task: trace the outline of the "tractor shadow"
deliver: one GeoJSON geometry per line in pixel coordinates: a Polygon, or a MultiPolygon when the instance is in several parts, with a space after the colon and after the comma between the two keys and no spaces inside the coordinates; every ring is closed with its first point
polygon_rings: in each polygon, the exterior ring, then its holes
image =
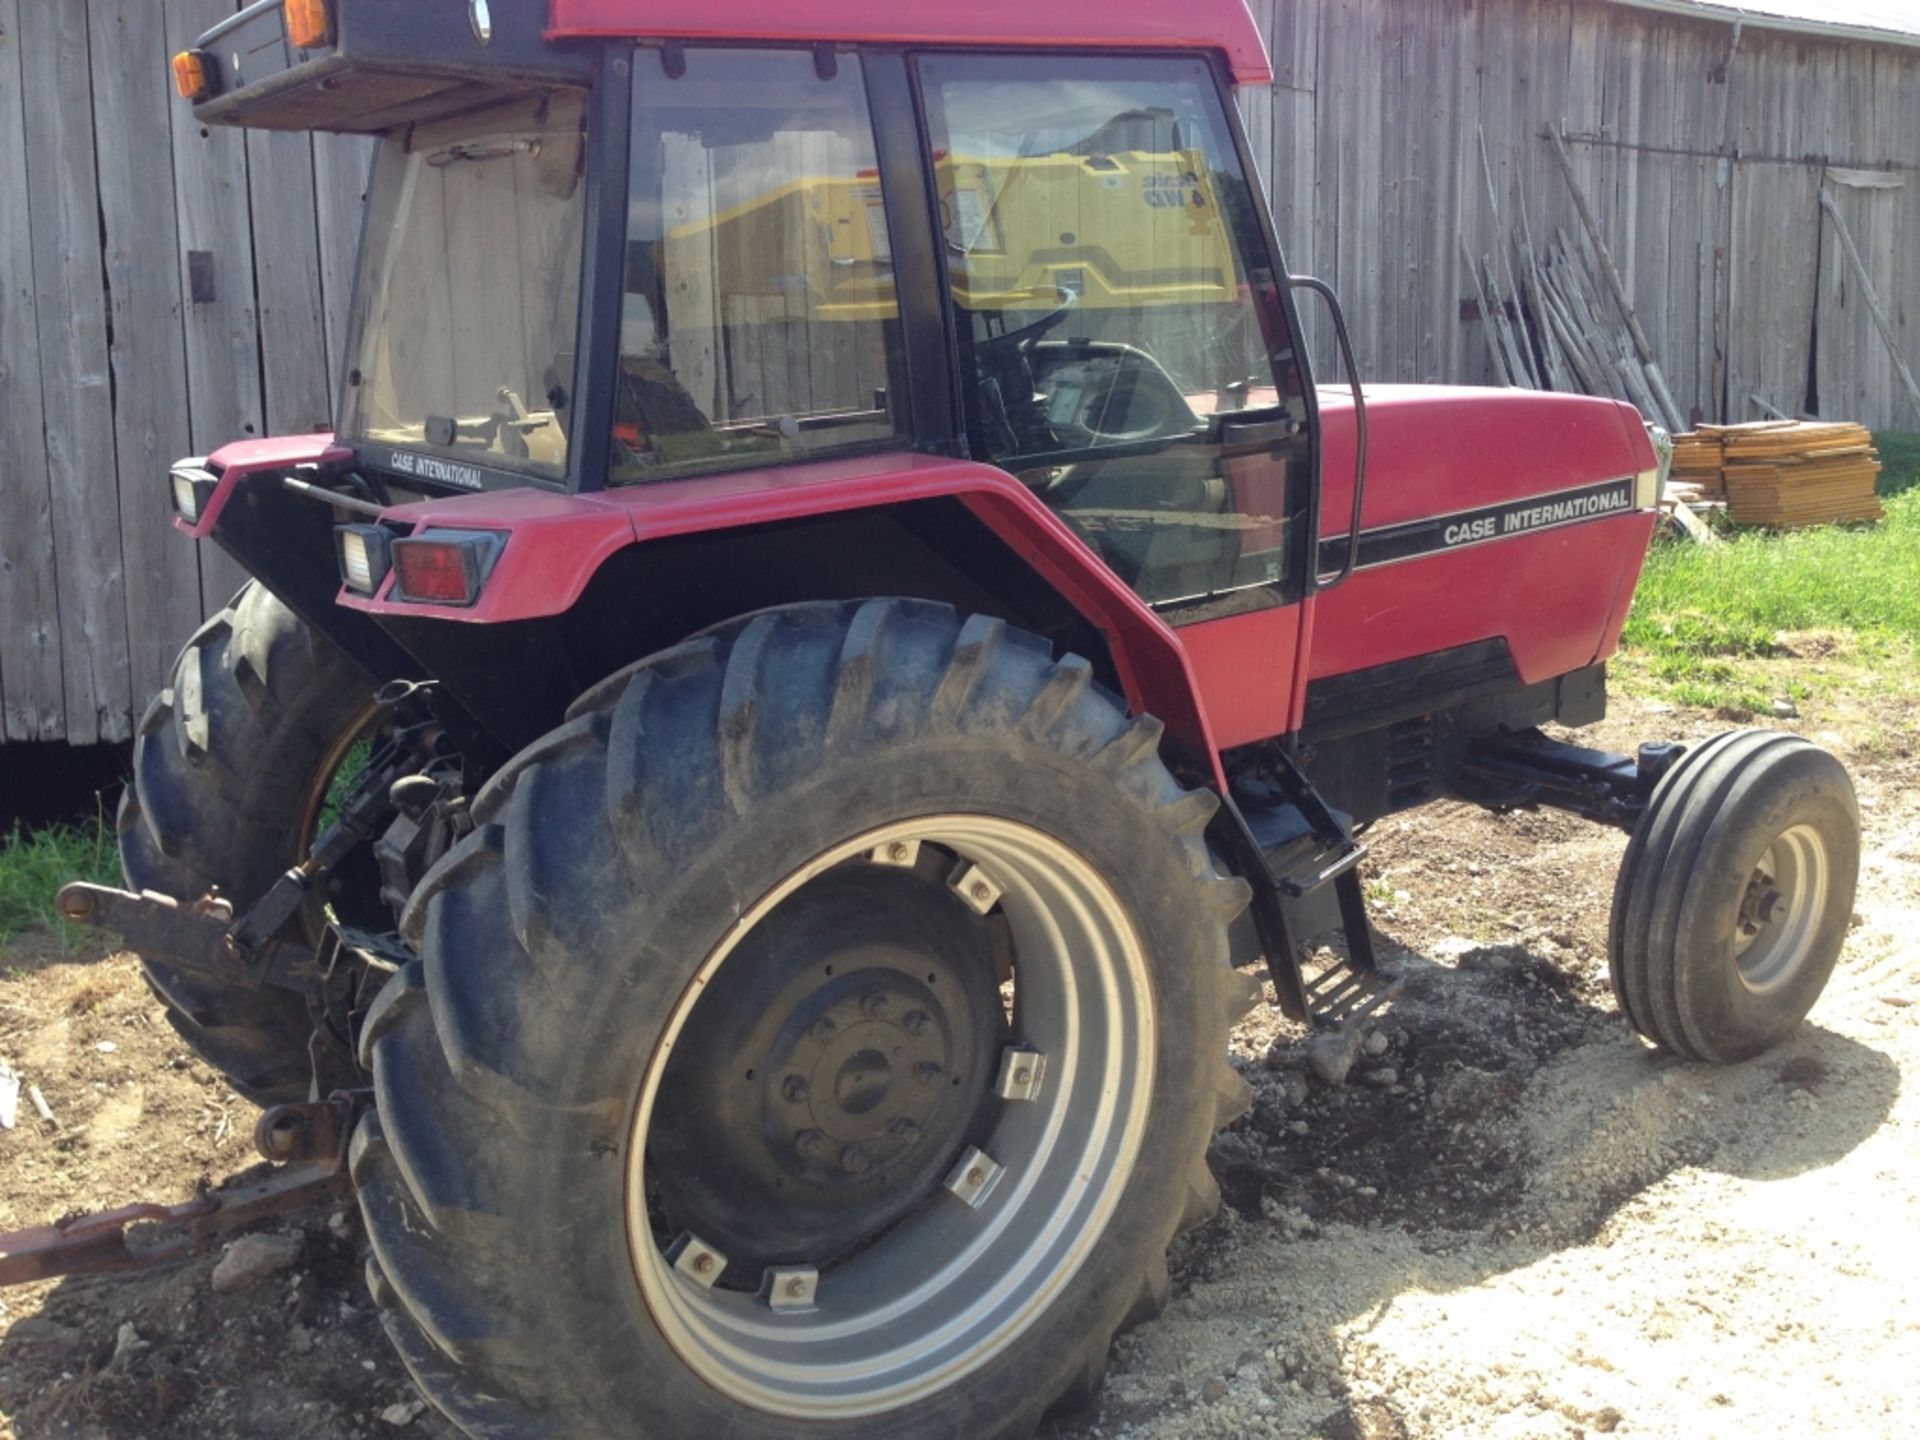
{"type": "MultiPolygon", "coordinates": [[[[1216,1373],[1272,1387],[1313,1375],[1329,1398],[1315,1434],[1373,1435],[1375,1417],[1350,1412],[1341,1396],[1339,1344],[1324,1322],[1276,1334],[1273,1297],[1286,1293],[1289,1270],[1324,1273],[1348,1244],[1400,1260],[1356,1268],[1338,1288],[1340,1322],[1379,1311],[1407,1290],[1458,1290],[1592,1241],[1624,1207],[1677,1171],[1691,1167],[1758,1181],[1782,1179],[1836,1163],[1881,1127],[1899,1091],[1900,1068],[1883,1052],[1811,1022],[1777,1050],[1732,1067],[1710,1067],[1655,1053],[1632,1034],[1607,995],[1604,967],[1511,945],[1469,947],[1441,958],[1379,937],[1382,964],[1405,977],[1402,995],[1367,1027],[1379,1035],[1340,1087],[1328,1087],[1310,1070],[1303,1033],[1287,1029],[1269,1050],[1237,1032],[1233,1061],[1255,1088],[1254,1110],[1216,1138],[1210,1157],[1228,1213],[1186,1239],[1173,1254],[1174,1297],[1194,1296],[1218,1332],[1225,1296],[1249,1295],[1238,1358],[1216,1373]],[[1392,1245],[1375,1245],[1359,1232],[1400,1231],[1392,1245]],[[1333,1246],[1305,1268],[1306,1249],[1333,1246]]],[[[1138,1383],[1110,1385],[1097,1430],[1109,1435],[1192,1405],[1185,1386],[1213,1357],[1163,1364],[1162,1355],[1192,1349],[1193,1320],[1168,1318],[1175,1337],[1156,1344],[1150,1324],[1116,1352],[1115,1373],[1137,1372],[1138,1383]]],[[[1061,1437],[1092,1434],[1086,1418],[1053,1429],[1061,1437]]]]}

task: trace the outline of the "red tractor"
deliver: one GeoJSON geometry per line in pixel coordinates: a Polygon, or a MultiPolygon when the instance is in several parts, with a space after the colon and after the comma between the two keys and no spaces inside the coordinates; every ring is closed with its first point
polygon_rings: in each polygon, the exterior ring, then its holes
{"type": "Polygon", "coordinates": [[[143,721],[120,833],[129,891],[71,887],[66,908],[129,938],[186,1041],[263,1105],[348,1097],[351,1162],[388,1329],[424,1392],[471,1435],[1009,1435],[1095,1393],[1114,1333],[1163,1305],[1169,1240],[1215,1211],[1208,1141],[1250,1102],[1225,1050],[1263,963],[1289,1016],[1349,1026],[1387,999],[1358,880],[1366,823],[1436,799],[1562,807],[1629,832],[1608,945],[1622,1012],[1656,1048],[1711,1063],[1753,1056],[1797,1027],[1836,963],[1857,882],[1858,811],[1842,766],[1802,739],[1754,730],[1606,755],[1543,732],[1592,722],[1656,517],[1662,442],[1622,403],[1515,391],[1316,384],[1295,298],[1320,303],[1353,371],[1333,292],[1286,270],[1232,98],[1272,76],[1241,2],[906,5],[870,0],[258,0],[174,61],[200,122],[379,136],[335,433],[240,443],[172,471],[180,528],[231,553],[255,579],[190,641],[143,721]],[[1304,941],[1333,931],[1332,967],[1303,974],[1304,941]]]}

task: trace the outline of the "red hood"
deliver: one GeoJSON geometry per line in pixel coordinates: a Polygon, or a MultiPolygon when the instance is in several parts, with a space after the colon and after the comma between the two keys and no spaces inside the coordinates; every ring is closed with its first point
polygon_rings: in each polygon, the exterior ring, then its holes
{"type": "MultiPolygon", "coordinates": [[[[1621,401],[1517,389],[1370,384],[1365,387],[1369,441],[1363,528],[1372,528],[1639,474],[1657,463],[1638,410],[1621,401]]],[[[1344,534],[1350,513],[1355,429],[1351,391],[1327,386],[1319,391],[1323,428],[1323,535],[1344,534]]]]}

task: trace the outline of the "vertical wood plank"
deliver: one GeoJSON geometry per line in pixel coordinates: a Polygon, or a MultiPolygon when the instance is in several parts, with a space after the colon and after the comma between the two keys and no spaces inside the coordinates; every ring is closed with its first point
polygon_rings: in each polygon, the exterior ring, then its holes
{"type": "MultiPolygon", "coordinates": [[[[1899,154],[1907,162],[1905,186],[1894,194],[1892,229],[1898,237],[1888,284],[1890,322],[1897,345],[1910,367],[1920,367],[1920,256],[1912,238],[1920,235],[1920,146],[1920,51],[1887,47],[1874,56],[1875,144],[1879,154],[1899,154]]],[[[1920,430],[1920,416],[1902,387],[1890,376],[1888,407],[1873,418],[1876,424],[1920,430]]]]}
{"type": "MultiPolygon", "coordinates": [[[[190,450],[203,456],[233,441],[260,436],[265,430],[244,133],[233,128],[201,126],[184,103],[169,105],[181,293],[186,296],[184,327],[190,450]],[[187,268],[195,255],[203,256],[202,269],[211,281],[211,298],[194,299],[187,268]]],[[[232,0],[166,0],[167,52],[188,48],[205,30],[234,11],[232,0]]],[[[242,569],[212,542],[199,543],[202,613],[218,610],[246,578],[242,569]]]]}
{"type": "Polygon", "coordinates": [[[29,1],[20,15],[22,51],[34,60],[23,67],[33,262],[59,602],[66,737],[76,745],[124,739],[131,733],[131,689],[128,663],[125,590],[116,488],[112,400],[108,363],[86,9],[80,4],[29,1]]]}
{"type": "MultiPolygon", "coordinates": [[[[1318,274],[1315,225],[1321,177],[1317,152],[1316,81],[1320,0],[1300,0],[1296,3],[1270,0],[1272,61],[1275,71],[1268,189],[1277,233],[1287,265],[1295,273],[1318,274]]],[[[1302,309],[1305,348],[1317,363],[1320,353],[1316,343],[1320,322],[1310,301],[1302,309]]]]}
{"type": "Polygon", "coordinates": [[[340,397],[337,392],[345,366],[344,350],[360,233],[375,142],[363,136],[322,134],[313,136],[316,199],[315,203],[325,339],[326,373],[336,416],[340,397]]]}
{"type": "Polygon", "coordinates": [[[1489,340],[1493,317],[1482,309],[1473,272],[1459,254],[1463,237],[1470,256],[1477,256],[1486,248],[1489,223],[1478,177],[1477,124],[1481,111],[1483,56],[1480,11],[1462,6],[1446,12],[1450,41],[1444,67],[1442,142],[1445,170],[1445,196],[1436,219],[1443,228],[1444,270],[1436,271],[1436,285],[1448,310],[1442,319],[1444,377],[1457,382],[1499,384],[1489,340]],[[1471,296],[1476,319],[1462,322],[1461,303],[1471,296]]]}
{"type": "Polygon", "coordinates": [[[139,708],[168,682],[173,655],[200,619],[199,567],[194,545],[173,528],[168,468],[191,448],[186,389],[181,288],[167,110],[174,99],[165,64],[164,15],[150,0],[89,0],[94,105],[111,342],[121,542],[126,566],[125,596],[132,698],[139,708]]]}
{"type": "Polygon", "coordinates": [[[714,422],[729,418],[722,393],[720,369],[721,320],[715,287],[713,233],[707,222],[713,212],[708,155],[695,137],[672,135],[664,137],[662,190],[666,233],[662,250],[668,289],[666,300],[669,353],[673,374],[705,417],[714,422]]]}
{"type": "Polygon", "coordinates": [[[52,505],[46,455],[33,254],[18,0],[0,0],[0,454],[7,466],[0,493],[0,740],[53,740],[64,738],[65,722],[52,505]]]}
{"type": "MultiPolygon", "coordinates": [[[[1273,196],[1274,124],[1275,102],[1278,76],[1276,71],[1276,84],[1239,87],[1236,98],[1249,148],[1252,152],[1261,192],[1268,197],[1273,196]]],[[[1250,8],[1271,56],[1273,46],[1274,0],[1254,0],[1250,8]]]]}
{"type": "Polygon", "coordinates": [[[1728,418],[1735,420],[1762,418],[1748,397],[1753,391],[1787,414],[1796,413],[1804,394],[1815,297],[1811,236],[1818,222],[1818,172],[1814,167],[1741,161],[1732,166],[1733,235],[1730,250],[1730,333],[1728,418]]]}
{"type": "Polygon", "coordinates": [[[246,136],[248,175],[268,433],[290,436],[330,426],[331,417],[316,219],[312,137],[304,133],[249,131],[246,136]]]}

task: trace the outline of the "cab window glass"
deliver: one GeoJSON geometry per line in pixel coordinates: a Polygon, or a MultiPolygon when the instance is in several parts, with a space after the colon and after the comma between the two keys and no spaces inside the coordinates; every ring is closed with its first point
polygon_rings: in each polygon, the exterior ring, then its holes
{"type": "Polygon", "coordinates": [[[572,91],[528,97],[451,120],[402,128],[384,137],[376,160],[352,329],[340,434],[359,440],[557,480],[565,473],[582,252],[584,97],[572,91]]]}
{"type": "Polygon", "coordinates": [[[1200,60],[1103,57],[925,56],[919,61],[973,454],[1012,471],[1035,490],[1150,602],[1169,603],[1283,580],[1291,520],[1302,489],[1270,444],[1303,417],[1276,281],[1257,220],[1259,198],[1242,171],[1212,72],[1200,60]]]}
{"type": "Polygon", "coordinates": [[[896,404],[900,341],[891,248],[861,72],[855,57],[841,56],[833,76],[821,78],[812,50],[690,49],[684,75],[669,79],[650,52],[640,52],[636,73],[622,337],[610,479],[616,484],[900,443],[896,404]]]}

